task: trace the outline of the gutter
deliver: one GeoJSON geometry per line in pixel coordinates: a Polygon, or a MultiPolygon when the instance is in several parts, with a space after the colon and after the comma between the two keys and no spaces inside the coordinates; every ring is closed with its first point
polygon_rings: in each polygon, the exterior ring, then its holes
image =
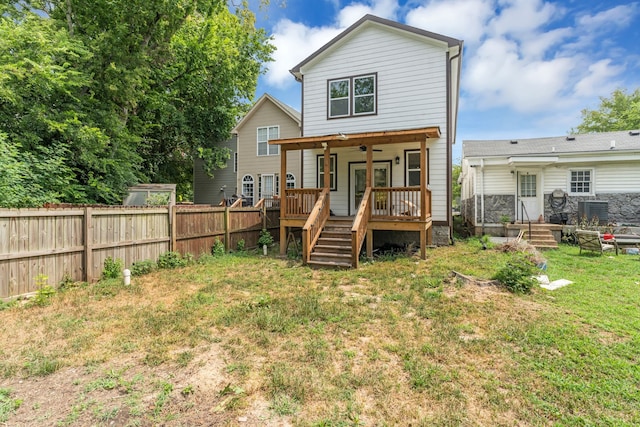
{"type": "Polygon", "coordinates": [[[447,67],[447,84],[446,93],[447,115],[447,162],[448,166],[447,171],[447,199],[448,207],[447,224],[449,231],[449,242],[453,245],[453,238],[452,195],[452,146],[455,142],[455,138],[452,135],[452,123],[454,118],[457,125],[459,102],[461,67],[461,57],[463,49],[463,40],[458,44],[459,50],[457,54],[448,58],[447,67]],[[458,68],[457,79],[456,96],[458,100],[455,111],[451,113],[451,76],[452,62],[460,57],[460,63],[458,68]]]}

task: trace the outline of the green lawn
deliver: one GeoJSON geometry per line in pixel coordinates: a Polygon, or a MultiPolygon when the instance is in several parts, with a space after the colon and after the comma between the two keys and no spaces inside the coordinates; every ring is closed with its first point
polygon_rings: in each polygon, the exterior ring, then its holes
{"type": "Polygon", "coordinates": [[[363,263],[359,270],[338,271],[312,270],[295,261],[248,254],[209,258],[203,263],[135,278],[130,288],[114,280],[71,288],[54,296],[49,306],[13,307],[0,312],[0,390],[9,423],[42,416],[49,403],[28,394],[21,381],[41,384],[68,369],[84,370],[75,383],[78,392],[69,394],[68,406],[55,407],[58,425],[107,424],[115,418],[123,425],[190,425],[202,421],[204,403],[208,422],[231,426],[244,417],[258,425],[346,426],[367,425],[616,425],[640,425],[640,261],[638,256],[579,256],[577,247],[567,246],[545,253],[550,280],[565,278],[575,283],[551,292],[536,287],[531,295],[515,295],[492,286],[464,285],[452,278],[452,270],[481,279],[489,279],[513,255],[496,249],[483,250],[477,239],[428,251],[427,261],[402,257],[363,263]],[[220,370],[216,381],[200,384],[189,375],[212,366],[215,354],[220,370]]]}

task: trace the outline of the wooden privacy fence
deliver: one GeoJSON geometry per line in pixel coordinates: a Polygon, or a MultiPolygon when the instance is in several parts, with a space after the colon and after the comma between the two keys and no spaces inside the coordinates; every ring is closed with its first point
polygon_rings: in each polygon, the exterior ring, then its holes
{"type": "Polygon", "coordinates": [[[178,206],[168,207],[92,207],[41,209],[0,210],[0,299],[35,292],[37,276],[46,276],[48,284],[56,284],[67,278],[74,281],[92,281],[100,278],[106,258],[121,259],[127,269],[134,263],[143,260],[158,260],[159,256],[168,251],[194,254],[209,253],[216,240],[223,241],[227,250],[234,249],[242,238],[247,248],[256,246],[260,230],[267,227],[277,240],[279,236],[279,209],[273,209],[178,206]]]}

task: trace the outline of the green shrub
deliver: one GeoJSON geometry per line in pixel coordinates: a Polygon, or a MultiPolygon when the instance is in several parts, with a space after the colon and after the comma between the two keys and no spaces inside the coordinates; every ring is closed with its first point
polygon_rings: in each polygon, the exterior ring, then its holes
{"type": "Polygon", "coordinates": [[[51,299],[56,292],[55,288],[48,284],[48,276],[40,274],[35,279],[37,289],[36,294],[33,300],[33,304],[39,306],[45,306],[49,304],[51,299]]]}
{"type": "Polygon", "coordinates": [[[163,254],[159,257],[157,264],[159,268],[166,269],[172,269],[182,267],[188,265],[188,259],[183,259],[180,253],[175,251],[171,251],[163,254]]]}
{"type": "Polygon", "coordinates": [[[273,242],[274,241],[273,237],[270,232],[266,229],[262,229],[261,231],[257,242],[259,246],[261,246],[265,245],[270,246],[273,242]]]}
{"type": "Polygon", "coordinates": [[[215,256],[222,256],[226,253],[224,244],[221,240],[217,239],[212,247],[211,253],[215,256]]]}
{"type": "Polygon", "coordinates": [[[506,265],[499,270],[494,276],[493,278],[499,282],[511,292],[516,293],[530,293],[536,281],[535,276],[537,271],[534,263],[527,257],[523,255],[517,255],[512,259],[507,261],[506,265]]]}
{"type": "Polygon", "coordinates": [[[245,250],[245,240],[243,239],[241,239],[237,242],[236,249],[239,252],[244,252],[245,250]]]}
{"type": "Polygon", "coordinates": [[[115,260],[111,257],[107,257],[104,261],[104,266],[102,276],[104,279],[108,279],[117,278],[121,276],[123,268],[123,261],[119,259],[115,259],[115,260]]]}
{"type": "Polygon", "coordinates": [[[157,265],[155,261],[151,260],[143,260],[134,263],[131,267],[131,272],[132,276],[139,276],[151,273],[157,269],[157,265]]]}

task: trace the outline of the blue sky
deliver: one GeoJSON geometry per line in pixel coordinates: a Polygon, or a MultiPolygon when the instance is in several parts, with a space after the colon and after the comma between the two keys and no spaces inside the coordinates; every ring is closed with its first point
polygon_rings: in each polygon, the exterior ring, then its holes
{"type": "Polygon", "coordinates": [[[631,92],[640,86],[640,3],[615,0],[437,0],[271,0],[270,6],[259,8],[254,0],[258,25],[271,34],[277,50],[265,74],[260,78],[256,98],[266,92],[300,111],[301,87],[288,71],[365,14],[369,13],[455,38],[464,40],[464,49],[458,131],[454,152],[454,163],[460,163],[462,141],[476,139],[510,139],[564,135],[581,122],[580,111],[584,108],[597,108],[601,97],[608,97],[615,88],[624,88],[631,92]]]}

